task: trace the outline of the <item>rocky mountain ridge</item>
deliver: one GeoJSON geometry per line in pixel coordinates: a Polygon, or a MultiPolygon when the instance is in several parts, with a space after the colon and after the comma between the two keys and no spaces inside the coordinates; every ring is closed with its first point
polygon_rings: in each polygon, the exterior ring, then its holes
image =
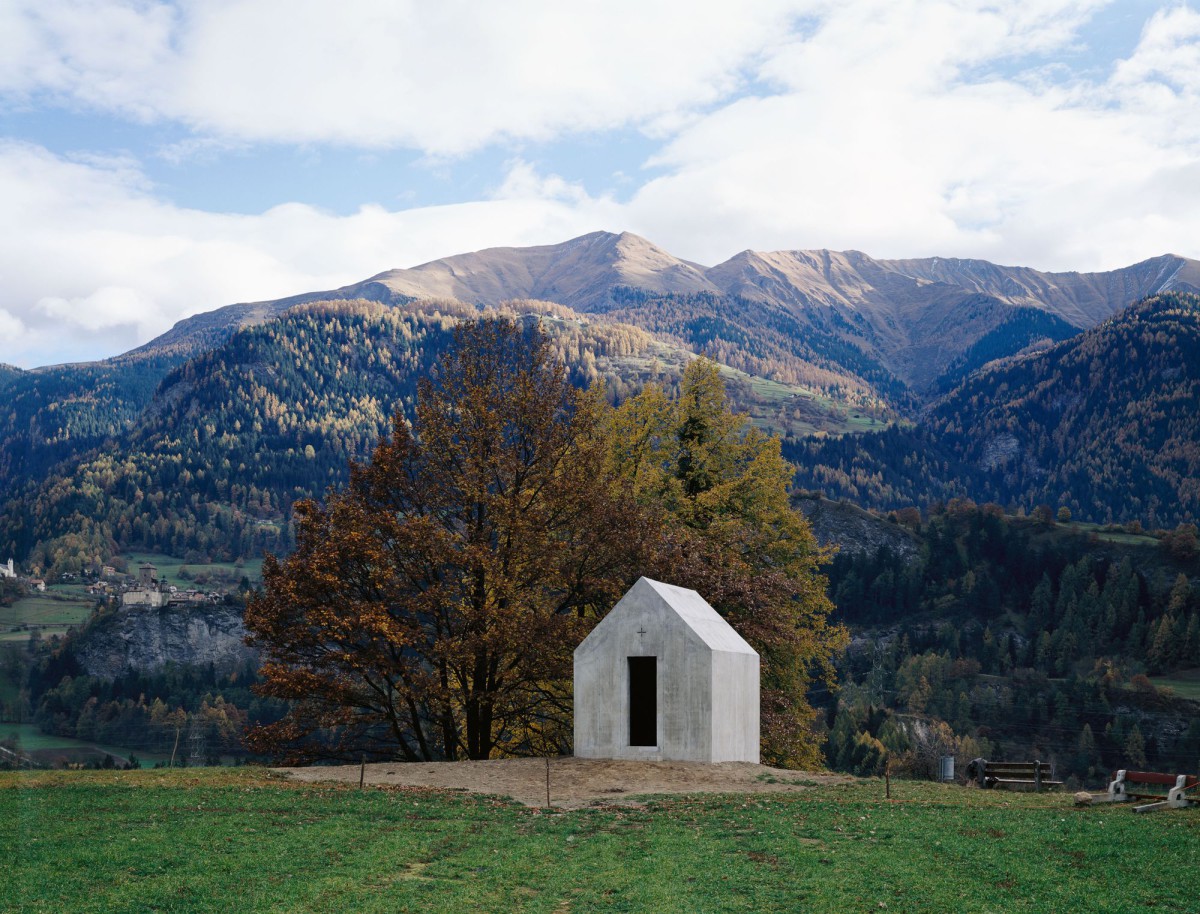
{"type": "Polygon", "coordinates": [[[988,364],[968,376],[932,405],[912,427],[897,426],[853,438],[812,438],[784,444],[784,454],[798,466],[797,485],[880,510],[965,496],[1031,512],[1039,505],[1067,508],[1074,517],[1100,523],[1138,522],[1150,529],[1196,523],[1200,511],[1200,295],[1170,292],[1147,298],[1097,326],[1047,348],[988,364]]]}
{"type": "MultiPolygon", "coordinates": [[[[875,259],[859,251],[744,251],[711,268],[685,260],[632,233],[594,232],[559,244],[495,248],[447,257],[409,268],[388,270],[349,286],[270,301],[232,305],[189,318],[143,349],[207,348],[242,326],[260,323],[300,303],[330,300],[363,299],[393,304],[426,299],[450,299],[483,307],[515,299],[537,299],[564,305],[582,313],[602,313],[622,307],[624,320],[637,322],[628,305],[631,289],[645,302],[684,300],[703,295],[719,300],[718,311],[735,315],[752,303],[790,316],[803,333],[810,324],[818,330],[832,316],[841,326],[835,339],[882,366],[919,393],[928,393],[949,364],[1023,308],[1051,315],[1076,330],[1091,328],[1141,297],[1166,291],[1200,291],[1200,261],[1167,254],[1122,269],[1093,273],[1053,273],[957,258],[875,259]]],[[[862,380],[851,367],[847,375],[862,380]]]]}

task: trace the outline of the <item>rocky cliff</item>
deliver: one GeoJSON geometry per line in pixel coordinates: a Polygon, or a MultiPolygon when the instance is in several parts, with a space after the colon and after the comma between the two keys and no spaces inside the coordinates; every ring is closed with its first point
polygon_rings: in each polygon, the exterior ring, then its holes
{"type": "Polygon", "coordinates": [[[228,671],[256,658],[256,653],[242,642],[246,634],[239,607],[219,605],[192,607],[128,607],[98,618],[75,640],[73,650],[80,665],[90,675],[110,679],[131,671],[148,672],[159,669],[168,663],[212,665],[220,671],[228,671]]]}
{"type": "Polygon", "coordinates": [[[849,503],[833,501],[810,493],[795,493],[791,505],[806,516],[819,543],[824,546],[834,546],[845,552],[872,555],[885,546],[899,556],[909,557],[916,555],[921,547],[920,541],[910,530],[876,516],[849,503]]]}

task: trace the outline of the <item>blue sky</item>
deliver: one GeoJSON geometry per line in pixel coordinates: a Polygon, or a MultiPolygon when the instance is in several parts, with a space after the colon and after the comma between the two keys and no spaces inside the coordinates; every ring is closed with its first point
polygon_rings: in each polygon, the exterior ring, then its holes
{"type": "Polygon", "coordinates": [[[550,243],[598,229],[635,231],[679,256],[711,265],[747,248],[854,248],[878,257],[961,256],[1060,270],[1109,269],[1167,252],[1200,258],[1200,12],[1185,4],[1126,0],[747,0],[738,4],[510,0],[503,4],[369,0],[336,4],[315,0],[0,0],[0,361],[26,366],[108,356],[145,342],[185,316],[227,304],[340,285],[388,269],[487,246],[550,243]]]}

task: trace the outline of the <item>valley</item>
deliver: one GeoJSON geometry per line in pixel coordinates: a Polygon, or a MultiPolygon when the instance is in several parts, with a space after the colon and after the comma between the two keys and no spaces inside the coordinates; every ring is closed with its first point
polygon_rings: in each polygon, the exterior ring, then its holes
{"type": "MultiPolygon", "coordinates": [[[[1108,274],[1055,274],[956,260],[884,261],[853,252],[748,252],[710,269],[677,259],[637,236],[596,233],[557,246],[484,251],[383,274],[338,290],[221,309],[191,318],[135,352],[99,363],[1,372],[0,551],[52,578],[50,590],[0,609],[1,639],[23,651],[35,626],[44,643],[10,675],[4,692],[11,708],[21,681],[33,685],[24,713],[66,738],[94,730],[82,709],[91,700],[112,733],[150,726],[134,743],[140,753],[161,753],[173,731],[155,695],[202,724],[215,752],[228,752],[247,722],[274,720],[280,709],[251,696],[255,673],[239,664],[197,673],[156,666],[125,670],[110,649],[99,667],[78,633],[95,605],[76,586],[52,582],[121,557],[128,567],[149,559],[177,587],[211,583],[230,593],[258,586],[263,555],[292,549],[294,505],[345,485],[350,461],[366,459],[397,417],[411,422],[419,384],[448,349],[456,323],[487,313],[541,326],[577,387],[602,386],[607,400],[619,404],[652,383],[674,392],[687,363],[702,353],[717,361],[730,403],[759,429],[778,437],[795,470],[796,502],[823,541],[839,550],[828,569],[831,596],[855,640],[841,671],[840,701],[822,704],[830,759],[846,770],[873,773],[872,740],[895,756],[920,754],[896,729],[913,712],[948,722],[951,753],[1040,745],[1079,779],[1093,778],[1126,748],[1135,727],[1149,761],[1187,760],[1196,735],[1170,724],[1196,694],[1189,685],[1200,660],[1191,630],[1200,608],[1189,528],[1198,513],[1200,362],[1200,282],[1196,262],[1168,256],[1108,274]],[[1066,597],[1085,565],[1101,599],[1113,573],[1137,582],[1138,596],[1116,623],[1085,614],[1066,597]],[[1067,720],[1055,707],[1023,711],[1019,727],[1006,729],[990,710],[1027,699],[1031,689],[1096,710],[1067,720]],[[1047,574],[1050,610],[1034,579],[1001,588],[1014,562],[1047,574]],[[970,658],[979,668],[949,670],[942,657],[970,658]],[[923,705],[911,690],[923,675],[931,690],[923,705]]],[[[138,624],[119,637],[158,644],[167,634],[138,624]]]]}

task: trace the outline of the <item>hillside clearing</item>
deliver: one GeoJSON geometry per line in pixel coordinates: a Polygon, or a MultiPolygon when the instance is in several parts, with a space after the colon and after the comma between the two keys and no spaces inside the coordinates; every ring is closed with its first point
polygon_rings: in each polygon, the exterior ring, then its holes
{"type": "Polygon", "coordinates": [[[425,911],[848,912],[1109,912],[1194,910],[1196,880],[1187,868],[1200,854],[1200,817],[1195,809],[1137,817],[1124,808],[1073,808],[1068,794],[1012,794],[905,782],[893,783],[894,802],[885,802],[881,782],[865,781],[788,793],[650,798],[631,806],[597,805],[572,811],[531,809],[505,800],[392,786],[371,788],[301,784],[255,768],[129,772],[0,774],[0,852],[7,864],[0,879],[0,909],[25,912],[198,911],[379,912],[425,911]]]}
{"type": "Polygon", "coordinates": [[[1200,701],[1200,668],[1183,671],[1179,671],[1169,676],[1152,677],[1151,681],[1156,688],[1172,690],[1177,696],[1195,701],[1200,701]]]}
{"type": "Polygon", "coordinates": [[[50,587],[45,594],[30,594],[15,601],[11,607],[0,607],[0,641],[28,641],[30,628],[39,628],[44,638],[54,634],[64,635],[69,629],[83,624],[93,612],[95,600],[87,595],[81,587],[50,587]]]}

